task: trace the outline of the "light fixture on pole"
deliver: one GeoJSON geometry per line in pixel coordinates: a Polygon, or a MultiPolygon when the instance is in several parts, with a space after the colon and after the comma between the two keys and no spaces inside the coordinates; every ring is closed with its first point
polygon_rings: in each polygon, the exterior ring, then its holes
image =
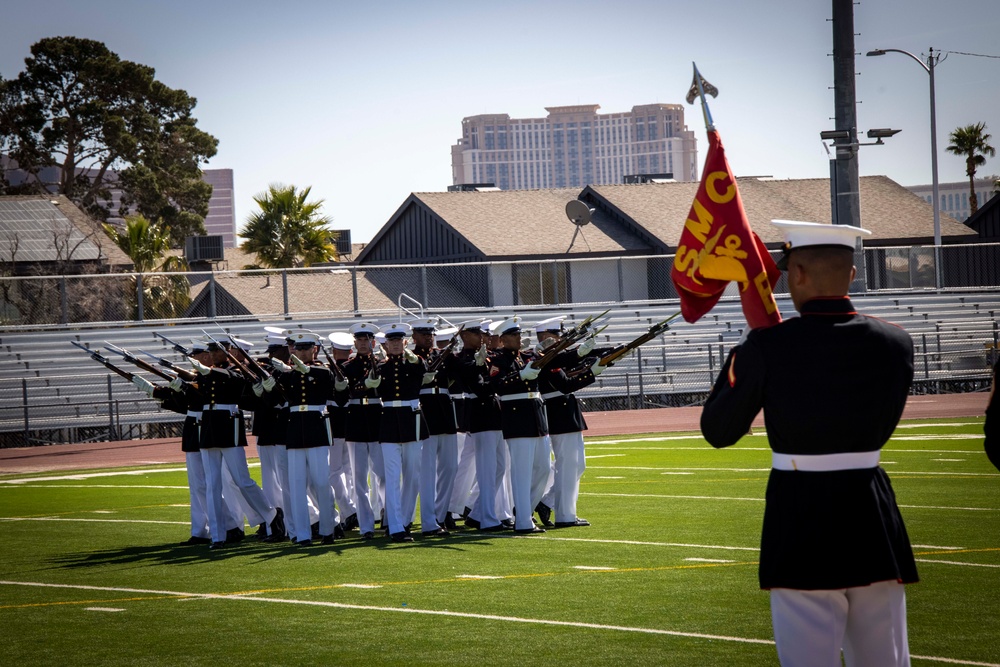
{"type": "MultiPolygon", "coordinates": [[[[931,152],[933,211],[934,235],[934,243],[937,248],[941,246],[940,205],[937,158],[936,129],[935,86],[934,72],[935,66],[940,58],[940,53],[936,54],[930,47],[926,63],[919,57],[909,52],[898,49],[875,49],[868,52],[866,56],[881,56],[890,52],[901,53],[915,60],[929,74],[930,98],[930,130],[931,152]]],[[[940,280],[937,285],[940,287],[940,280]]]]}

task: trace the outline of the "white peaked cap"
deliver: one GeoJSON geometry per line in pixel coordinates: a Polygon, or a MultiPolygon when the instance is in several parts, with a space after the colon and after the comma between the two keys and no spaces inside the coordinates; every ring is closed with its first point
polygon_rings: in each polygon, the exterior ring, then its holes
{"type": "Polygon", "coordinates": [[[354,343],[354,338],[350,333],[344,332],[331,332],[328,337],[333,348],[341,350],[351,350],[354,343]]]}

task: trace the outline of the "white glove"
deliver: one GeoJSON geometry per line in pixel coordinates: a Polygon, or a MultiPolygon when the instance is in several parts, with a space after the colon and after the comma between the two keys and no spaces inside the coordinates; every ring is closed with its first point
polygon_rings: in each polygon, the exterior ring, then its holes
{"type": "Polygon", "coordinates": [[[270,376],[261,382],[262,389],[267,392],[271,392],[276,385],[276,379],[272,376],[270,376]]]}
{"type": "Polygon", "coordinates": [[[179,377],[175,377],[168,385],[170,389],[176,392],[181,393],[184,385],[184,381],[179,377]]]}
{"type": "Polygon", "coordinates": [[[252,390],[254,394],[258,397],[262,396],[264,392],[262,382],[257,382],[252,385],[252,390]]]}
{"type": "Polygon", "coordinates": [[[270,362],[273,368],[274,368],[280,372],[290,372],[292,368],[276,358],[271,358],[270,362]]]}
{"type": "Polygon", "coordinates": [[[591,365],[590,370],[595,377],[600,375],[608,366],[601,366],[601,359],[599,358],[594,361],[595,362],[591,365]]]}
{"type": "Polygon", "coordinates": [[[519,371],[519,375],[522,380],[527,381],[531,381],[536,379],[540,373],[542,369],[534,368],[529,364],[519,371]]]}
{"type": "Polygon", "coordinates": [[[347,389],[348,385],[348,381],[345,377],[344,379],[336,379],[334,383],[334,387],[336,391],[343,391],[347,389]]]}
{"type": "Polygon", "coordinates": [[[133,375],[132,382],[136,387],[152,398],[154,387],[150,382],[138,375],[133,375]]]}
{"type": "Polygon", "coordinates": [[[475,361],[477,366],[485,366],[488,354],[488,349],[484,343],[475,353],[475,361]]]}
{"type": "Polygon", "coordinates": [[[374,389],[378,388],[381,383],[381,376],[376,377],[374,374],[374,368],[373,370],[369,373],[364,382],[365,386],[370,389],[374,389]]]}
{"type": "Polygon", "coordinates": [[[190,359],[189,361],[199,374],[203,375],[207,375],[211,372],[211,368],[201,363],[194,359],[190,359]]]}
{"type": "Polygon", "coordinates": [[[300,359],[296,356],[293,355],[291,358],[292,363],[296,371],[300,372],[300,373],[305,375],[309,374],[310,367],[300,359]]]}
{"type": "Polygon", "coordinates": [[[592,352],[596,345],[596,340],[594,336],[589,336],[577,347],[577,353],[580,358],[585,357],[591,352],[592,352]]]}
{"type": "Polygon", "coordinates": [[[408,349],[404,349],[403,355],[407,363],[416,364],[420,362],[420,358],[415,353],[408,349]]]}
{"type": "Polygon", "coordinates": [[[434,382],[436,377],[437,371],[431,371],[433,372],[428,372],[423,375],[422,385],[428,385],[434,382]]]}

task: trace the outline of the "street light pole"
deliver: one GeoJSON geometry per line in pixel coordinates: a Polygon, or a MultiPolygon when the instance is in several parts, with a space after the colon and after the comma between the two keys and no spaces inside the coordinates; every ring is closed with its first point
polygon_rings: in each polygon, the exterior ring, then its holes
{"type": "Polygon", "coordinates": [[[930,127],[933,211],[933,223],[935,254],[935,267],[936,287],[941,288],[940,257],[940,247],[942,243],[940,220],[940,201],[937,156],[936,129],[936,105],[934,68],[940,56],[935,56],[934,49],[930,48],[926,64],[922,59],[910,52],[898,49],[875,49],[868,52],[866,56],[880,56],[890,52],[901,53],[916,61],[929,74],[930,110],[930,127]]]}

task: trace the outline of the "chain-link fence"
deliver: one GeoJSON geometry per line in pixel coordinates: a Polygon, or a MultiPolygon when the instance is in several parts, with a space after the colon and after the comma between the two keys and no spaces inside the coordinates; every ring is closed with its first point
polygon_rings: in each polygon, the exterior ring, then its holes
{"type": "MultiPolygon", "coordinates": [[[[318,314],[353,314],[387,312],[399,307],[402,298],[428,309],[496,308],[655,301],[677,297],[669,277],[674,256],[668,256],[412,265],[332,266],[304,269],[28,277],[0,277],[0,327],[89,323],[113,323],[167,320],[178,321],[220,317],[260,319],[318,314]]],[[[1000,285],[1000,244],[973,244],[935,247],[921,246],[865,249],[865,283],[855,283],[868,291],[929,288],[990,287],[1000,285]]],[[[788,293],[783,277],[775,288],[775,295],[788,293]]]]}

